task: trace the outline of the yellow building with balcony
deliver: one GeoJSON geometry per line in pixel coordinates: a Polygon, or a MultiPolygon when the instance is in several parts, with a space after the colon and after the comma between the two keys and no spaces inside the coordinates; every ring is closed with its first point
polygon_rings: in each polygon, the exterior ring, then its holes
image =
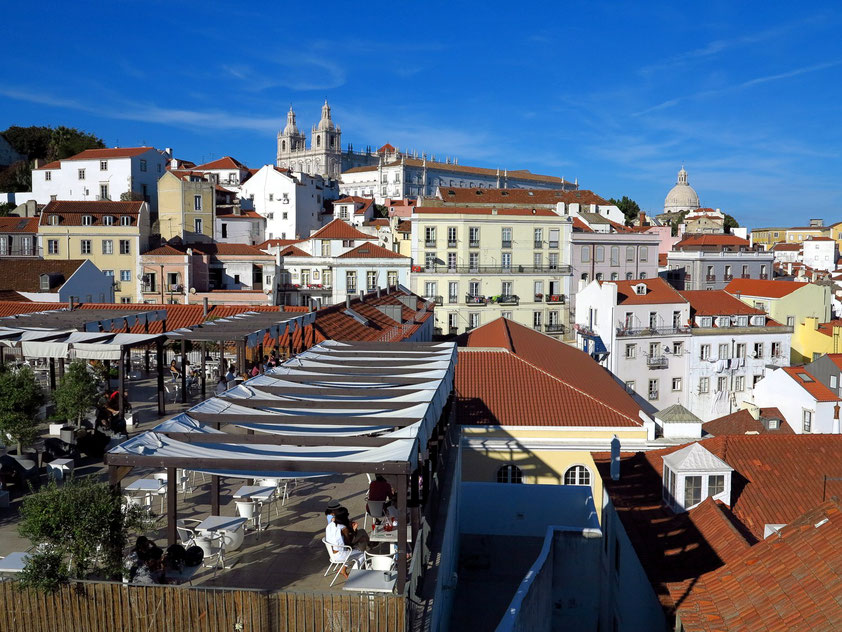
{"type": "Polygon", "coordinates": [[[164,174],[158,181],[158,216],[159,232],[163,240],[168,241],[175,237],[180,237],[184,243],[211,243],[214,239],[214,230],[216,203],[216,185],[201,174],[190,171],[173,170],[164,174]]]}
{"type": "Polygon", "coordinates": [[[776,243],[782,243],[786,241],[787,228],[783,227],[770,227],[766,228],[756,228],[751,230],[751,244],[764,246],[765,250],[770,250],[776,243]]]}
{"type": "Polygon", "coordinates": [[[417,206],[411,218],[411,254],[413,261],[412,292],[436,300],[436,327],[440,334],[456,334],[471,330],[501,317],[554,336],[562,336],[569,327],[568,303],[572,274],[570,251],[571,218],[546,208],[435,207],[417,206]]]}
{"type": "Polygon", "coordinates": [[[37,232],[43,244],[43,259],[89,259],[107,275],[114,278],[115,302],[130,303],[136,301],[138,293],[139,256],[148,246],[150,228],[148,203],[141,201],[51,201],[42,211],[37,232]]]}

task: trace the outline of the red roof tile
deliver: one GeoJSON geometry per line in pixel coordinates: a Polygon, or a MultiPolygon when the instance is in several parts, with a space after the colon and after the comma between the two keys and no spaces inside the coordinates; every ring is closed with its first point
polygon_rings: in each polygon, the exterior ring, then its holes
{"type": "Polygon", "coordinates": [[[746,408],[704,423],[702,427],[705,433],[711,436],[771,433],[794,434],[794,432],[778,408],[772,407],[760,409],[760,419],[755,419],[746,408]],[[768,429],[761,419],[777,419],[777,428],[772,430],[768,429]]]}
{"type": "Polygon", "coordinates": [[[544,208],[511,208],[471,207],[458,207],[456,206],[446,207],[419,206],[415,208],[414,213],[419,214],[434,214],[453,215],[457,214],[478,215],[491,215],[493,214],[505,216],[529,216],[531,215],[544,217],[549,216],[560,217],[557,213],[552,210],[544,208]]]}
{"type": "Polygon", "coordinates": [[[777,251],[794,251],[796,252],[802,250],[802,245],[799,243],[793,243],[779,242],[774,245],[770,250],[777,251]]]}
{"type": "Polygon", "coordinates": [[[364,234],[349,224],[339,219],[335,219],[312,234],[308,239],[330,239],[353,240],[376,240],[377,238],[371,235],[364,234]]]}
{"type": "Polygon", "coordinates": [[[817,331],[827,336],[832,337],[834,327],[842,327],[842,319],[836,319],[818,325],[817,331]]]}
{"type": "Polygon", "coordinates": [[[364,223],[365,226],[388,227],[389,225],[389,220],[385,218],[379,218],[375,219],[369,220],[364,223]]]}
{"type": "Polygon", "coordinates": [[[379,154],[386,153],[395,153],[396,150],[395,147],[388,143],[386,143],[375,152],[379,154]]]}
{"type": "Polygon", "coordinates": [[[661,267],[666,267],[668,264],[668,253],[659,253],[658,256],[658,266],[661,267]]]}
{"type": "MultiPolygon", "coordinates": [[[[489,168],[473,167],[469,166],[408,157],[403,157],[382,166],[396,166],[402,164],[413,167],[425,167],[431,170],[442,170],[454,173],[464,173],[491,176],[495,176],[499,174],[501,178],[505,178],[505,172],[489,168]]],[[[507,177],[513,179],[530,180],[539,182],[563,184],[563,180],[559,177],[535,174],[527,170],[508,170],[507,177]]],[[[343,173],[354,173],[375,171],[379,168],[376,164],[348,169],[343,173]]]]}
{"type": "Polygon", "coordinates": [[[554,205],[561,202],[567,204],[576,203],[589,205],[594,204],[604,206],[611,205],[607,200],[589,190],[574,190],[570,191],[551,189],[508,189],[486,188],[464,188],[439,186],[438,195],[442,201],[463,204],[509,204],[528,205],[532,204],[547,205],[554,205]]]}
{"type": "Polygon", "coordinates": [[[594,232],[582,219],[578,217],[573,217],[573,229],[583,232],[594,232]]]}
{"type": "Polygon", "coordinates": [[[74,160],[95,160],[113,158],[124,158],[133,157],[155,149],[151,147],[135,147],[133,148],[114,148],[92,149],[85,150],[71,157],[62,159],[60,162],[74,160]]]}
{"type": "Polygon", "coordinates": [[[284,247],[279,251],[278,256],[283,257],[311,257],[310,254],[297,247],[293,245],[289,245],[284,247]]]}
{"type": "MultiPolygon", "coordinates": [[[[483,372],[477,365],[474,371],[462,371],[457,364],[457,391],[464,397],[487,397],[498,405],[501,413],[509,425],[565,425],[565,419],[575,419],[575,423],[584,424],[583,410],[592,412],[591,425],[642,425],[639,415],[640,409],[631,396],[614,379],[611,374],[583,352],[562,342],[506,319],[501,318],[460,336],[458,340],[460,346],[471,348],[497,348],[507,350],[518,362],[505,359],[498,355],[490,356],[498,365],[483,372]],[[518,388],[500,389],[500,383],[513,383],[504,374],[508,368],[520,376],[529,375],[543,384],[548,384],[541,374],[551,379],[559,394],[557,414],[552,420],[535,408],[531,419],[518,412],[521,396],[541,399],[529,379],[517,380],[518,388]],[[577,402],[576,416],[572,417],[561,405],[562,401],[577,402]],[[523,421],[517,422],[519,413],[523,421]]],[[[479,363],[466,353],[467,362],[479,363]]]]}
{"type": "Polygon", "coordinates": [[[40,292],[40,275],[45,274],[50,275],[50,291],[55,293],[86,261],[82,259],[76,260],[48,260],[25,257],[17,258],[5,257],[0,260],[0,289],[27,292],[40,292]]]}
{"type": "Polygon", "coordinates": [[[257,247],[264,250],[270,247],[281,247],[293,244],[300,243],[304,239],[269,239],[258,245],[257,247]]]}
{"type": "Polygon", "coordinates": [[[687,301],[668,283],[663,278],[657,278],[626,281],[611,281],[618,286],[618,305],[647,304],[665,304],[686,303],[687,301]],[[646,287],[646,294],[637,294],[633,288],[643,283],[646,287]]]}
{"type": "Polygon", "coordinates": [[[734,279],[725,287],[725,291],[733,295],[738,293],[748,296],[770,298],[781,298],[788,295],[806,286],[802,282],[787,281],[744,279],[734,279]]]}
{"type": "Polygon", "coordinates": [[[397,232],[406,233],[411,233],[411,220],[405,220],[400,222],[397,226],[397,232]]]}
{"type": "Polygon", "coordinates": [[[262,259],[273,256],[263,251],[259,246],[254,246],[246,244],[228,243],[199,243],[197,244],[168,244],[144,253],[144,255],[156,256],[175,255],[184,255],[189,248],[195,255],[227,256],[239,256],[258,257],[262,259]]]}
{"type": "Polygon", "coordinates": [[[37,217],[30,218],[11,216],[0,217],[0,233],[8,234],[11,233],[28,233],[32,234],[37,233],[39,220],[37,217]]]}
{"type": "Polygon", "coordinates": [[[58,200],[49,202],[41,212],[40,221],[40,226],[45,227],[51,226],[48,218],[53,215],[58,216],[58,225],[75,226],[83,226],[83,216],[91,216],[92,226],[103,226],[103,217],[108,216],[117,217],[112,226],[120,227],[120,216],[128,216],[132,226],[137,226],[138,216],[144,202],[140,201],[74,201],[58,200]]]}
{"type": "Polygon", "coordinates": [[[358,246],[338,256],[337,258],[387,258],[404,259],[408,261],[410,258],[375,244],[366,243],[358,246]]]}
{"type": "Polygon", "coordinates": [[[227,169],[248,170],[248,167],[247,167],[235,159],[229,156],[226,156],[219,159],[194,167],[194,171],[220,170],[227,169]]]}
{"type": "Polygon", "coordinates": [[[718,246],[749,247],[750,245],[748,241],[730,234],[685,234],[682,240],[674,245],[673,249],[678,250],[689,247],[718,246]]]}
{"type": "Polygon", "coordinates": [[[56,170],[61,168],[61,160],[56,160],[58,161],[53,161],[39,167],[35,170],[56,170]]]}
{"type": "Polygon", "coordinates": [[[697,315],[755,315],[766,314],[763,310],[756,309],[747,305],[724,290],[685,290],[678,293],[690,303],[692,311],[697,315]]]}
{"type": "Polygon", "coordinates": [[[795,383],[796,383],[809,393],[816,401],[823,402],[831,402],[841,400],[838,396],[826,386],[817,380],[815,376],[802,367],[781,367],[783,371],[792,378],[795,383]]]}

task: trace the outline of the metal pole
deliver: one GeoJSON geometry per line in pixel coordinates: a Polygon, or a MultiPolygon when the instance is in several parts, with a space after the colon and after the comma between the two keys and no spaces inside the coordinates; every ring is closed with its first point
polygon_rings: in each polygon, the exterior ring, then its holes
{"type": "Polygon", "coordinates": [[[162,417],[165,413],[165,401],[164,381],[163,366],[164,362],[163,339],[156,340],[157,379],[158,401],[158,415],[162,417]]]}
{"type": "Polygon", "coordinates": [[[125,405],[123,394],[125,386],[125,349],[121,346],[119,354],[118,383],[118,401],[119,419],[124,419],[125,405]]]}
{"type": "Polygon", "coordinates": [[[186,366],[186,340],[182,337],[181,344],[181,403],[187,403],[187,389],[186,366]]]}
{"type": "Polygon", "coordinates": [[[201,395],[204,400],[206,397],[206,353],[207,355],[206,346],[206,342],[203,341],[201,344],[201,395]]]}
{"type": "Polygon", "coordinates": [[[176,523],[177,517],[177,469],[174,467],[168,467],[166,471],[167,475],[167,535],[168,545],[172,545],[176,543],[177,539],[176,523]]]}
{"type": "Polygon", "coordinates": [[[220,515],[220,477],[217,475],[211,475],[211,515],[220,515]]]}
{"type": "Polygon", "coordinates": [[[49,370],[50,390],[55,392],[56,386],[56,373],[55,358],[49,358],[49,370]]]}
{"type": "Polygon", "coordinates": [[[397,551],[397,594],[401,596],[404,592],[407,579],[407,562],[406,558],[407,550],[407,484],[406,475],[400,474],[397,478],[398,485],[397,494],[398,516],[397,551]]]}

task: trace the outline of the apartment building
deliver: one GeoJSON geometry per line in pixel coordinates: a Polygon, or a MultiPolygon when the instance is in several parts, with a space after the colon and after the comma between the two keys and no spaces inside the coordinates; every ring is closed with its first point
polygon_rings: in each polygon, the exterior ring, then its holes
{"type": "Polygon", "coordinates": [[[568,303],[571,275],[569,240],[573,219],[546,208],[510,208],[417,206],[411,218],[411,251],[414,264],[411,285],[414,292],[436,301],[436,329],[443,334],[462,333],[502,317],[555,336],[564,334],[568,323],[568,303]]]}
{"type": "Polygon", "coordinates": [[[373,219],[374,213],[374,199],[356,196],[346,196],[333,202],[333,218],[342,220],[354,226],[358,227],[373,219]]]}
{"type": "Polygon", "coordinates": [[[602,364],[624,383],[628,392],[633,394],[643,408],[659,410],[675,404],[687,405],[690,387],[687,381],[691,332],[690,321],[690,303],[663,279],[656,277],[629,281],[593,281],[578,292],[576,318],[577,346],[587,352],[602,359],[602,364]]]}
{"type": "Polygon", "coordinates": [[[768,372],[754,387],[752,401],[756,405],[762,407],[774,406],[780,410],[789,426],[795,434],[840,434],[840,425],[839,406],[841,402],[837,389],[831,389],[805,368],[800,367],[783,367],[768,372]]]}
{"type": "Polygon", "coordinates": [[[254,211],[243,210],[237,203],[229,207],[217,207],[214,228],[215,239],[217,243],[229,243],[257,245],[265,241],[266,218],[254,211]]]}
{"type": "Polygon", "coordinates": [[[39,219],[35,217],[27,217],[9,216],[0,218],[0,257],[41,257],[41,244],[38,234],[38,227],[39,219]]]}
{"type": "Polygon", "coordinates": [[[750,249],[749,241],[727,234],[698,234],[685,236],[667,255],[666,279],[678,289],[695,290],[721,290],[734,279],[771,279],[774,260],[774,253],[750,249]]]}
{"type": "Polygon", "coordinates": [[[216,184],[234,191],[250,177],[254,172],[237,160],[229,156],[225,156],[219,159],[193,167],[192,170],[206,175],[208,180],[216,184]]]}
{"type": "Polygon", "coordinates": [[[40,217],[38,235],[42,242],[44,259],[88,259],[114,281],[115,302],[132,303],[138,294],[139,255],[147,249],[150,234],[149,205],[142,201],[53,201],[45,206],[40,217]]]}
{"type": "Polygon", "coordinates": [[[807,266],[815,270],[831,271],[837,269],[838,249],[837,242],[833,239],[829,237],[812,237],[812,236],[802,242],[802,262],[807,266]]]}
{"type": "Polygon", "coordinates": [[[768,251],[777,244],[786,242],[786,233],[787,229],[784,227],[766,227],[752,229],[750,236],[752,246],[759,246],[768,251]]]}
{"type": "Polygon", "coordinates": [[[119,201],[125,198],[147,201],[151,214],[157,213],[157,181],[163,174],[172,155],[172,149],[161,151],[151,147],[127,148],[88,149],[68,158],[52,162],[33,170],[32,175],[32,197],[38,204],[46,204],[53,200],[94,201],[119,201]]]}
{"type": "Polygon", "coordinates": [[[165,172],[158,181],[158,223],[160,236],[166,242],[177,236],[186,243],[212,242],[215,238],[214,225],[216,206],[216,185],[202,174],[194,171],[174,170],[165,172]]]}

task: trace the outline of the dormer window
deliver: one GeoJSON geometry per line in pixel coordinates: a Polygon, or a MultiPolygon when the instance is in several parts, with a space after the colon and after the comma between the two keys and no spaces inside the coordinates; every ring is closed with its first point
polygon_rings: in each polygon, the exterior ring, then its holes
{"type": "Polygon", "coordinates": [[[733,470],[727,463],[717,457],[698,443],[694,443],[663,457],[663,483],[662,496],[665,504],[676,512],[688,511],[709,497],[730,504],[731,478],[733,470]]]}
{"type": "Polygon", "coordinates": [[[634,290],[635,294],[640,295],[645,295],[647,291],[647,287],[646,284],[641,283],[634,285],[634,290]]]}
{"type": "Polygon", "coordinates": [[[712,317],[710,316],[701,316],[703,317],[699,317],[699,326],[703,328],[708,328],[712,327],[712,317]]]}
{"type": "Polygon", "coordinates": [[[48,292],[50,289],[50,278],[49,274],[41,274],[39,277],[39,285],[40,291],[44,292],[48,292]]]}
{"type": "Polygon", "coordinates": [[[103,225],[108,226],[113,226],[114,222],[114,217],[109,215],[105,215],[102,219],[103,221],[103,225]]]}
{"type": "Polygon", "coordinates": [[[83,226],[88,226],[92,225],[93,221],[93,217],[89,215],[84,215],[82,219],[82,222],[83,226]]]}
{"type": "Polygon", "coordinates": [[[59,219],[57,215],[52,215],[48,216],[48,224],[51,225],[58,225],[59,221],[59,219]]]}
{"type": "Polygon", "coordinates": [[[737,316],[736,318],[737,326],[742,327],[747,327],[749,323],[749,317],[747,316],[737,316]]]}
{"type": "Polygon", "coordinates": [[[121,219],[120,224],[123,226],[130,226],[131,224],[131,217],[129,216],[121,216],[121,219]]]}

